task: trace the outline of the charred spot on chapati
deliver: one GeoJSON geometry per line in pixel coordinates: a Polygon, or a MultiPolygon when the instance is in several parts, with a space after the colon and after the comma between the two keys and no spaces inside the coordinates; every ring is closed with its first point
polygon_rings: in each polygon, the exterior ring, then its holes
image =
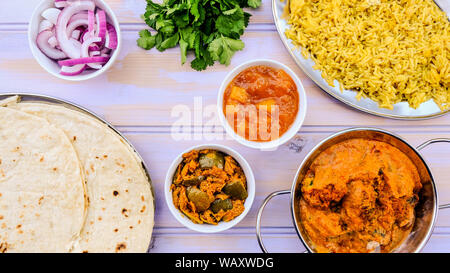
{"type": "Polygon", "coordinates": [[[0,253],[6,253],[8,249],[8,243],[6,242],[0,242],[0,253]]]}
{"type": "Polygon", "coordinates": [[[126,249],[126,244],[124,243],[121,243],[117,244],[116,248],[116,252],[118,252],[126,249]]]}

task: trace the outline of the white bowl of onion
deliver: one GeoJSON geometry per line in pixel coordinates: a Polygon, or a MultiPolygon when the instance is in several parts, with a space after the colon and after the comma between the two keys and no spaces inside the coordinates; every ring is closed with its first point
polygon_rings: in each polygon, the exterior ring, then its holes
{"type": "Polygon", "coordinates": [[[121,35],[118,20],[109,6],[102,0],[43,0],[35,9],[29,24],[28,33],[29,44],[33,55],[40,65],[51,74],[59,78],[72,81],[81,81],[93,78],[107,71],[113,64],[117,58],[121,47],[121,35]]]}

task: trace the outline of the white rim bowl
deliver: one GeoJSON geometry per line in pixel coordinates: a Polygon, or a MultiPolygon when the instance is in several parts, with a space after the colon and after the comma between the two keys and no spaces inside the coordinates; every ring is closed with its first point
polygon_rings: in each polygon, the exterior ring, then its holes
{"type": "Polygon", "coordinates": [[[170,211],[179,223],[192,230],[205,233],[212,233],[224,231],[231,228],[240,222],[247,214],[249,212],[254,200],[255,194],[255,181],[253,173],[249,164],[241,155],[232,149],[222,145],[214,144],[205,144],[190,148],[180,154],[172,163],[167,173],[164,190],[165,192],[165,199],[170,211]],[[243,170],[247,180],[247,186],[248,196],[244,203],[245,209],[242,214],[231,221],[227,222],[220,221],[218,225],[200,224],[193,223],[191,220],[175,207],[173,203],[172,192],[170,188],[173,180],[173,177],[178,166],[182,161],[182,155],[193,150],[202,150],[204,149],[211,149],[220,151],[233,157],[239,164],[243,170]]]}
{"type": "Polygon", "coordinates": [[[307,106],[307,100],[305,91],[301,82],[297,75],[287,66],[277,61],[266,59],[259,59],[250,61],[244,63],[235,68],[230,72],[228,74],[222,83],[218,94],[217,109],[219,118],[227,133],[240,143],[248,147],[262,150],[273,149],[285,143],[294,137],[300,129],[306,116],[307,106]],[[249,141],[235,132],[228,122],[223,112],[224,93],[228,85],[239,73],[248,68],[256,65],[263,65],[284,70],[292,79],[295,82],[299,96],[299,101],[297,117],[289,129],[282,135],[278,139],[266,142],[249,141]]]}
{"type": "Polygon", "coordinates": [[[43,19],[41,13],[45,10],[54,6],[54,0],[43,0],[36,7],[31,18],[28,29],[28,39],[30,48],[34,57],[41,67],[51,74],[61,79],[72,81],[81,81],[91,79],[102,74],[110,68],[116,60],[120,51],[122,42],[121,41],[120,25],[113,11],[104,0],[93,0],[98,8],[103,9],[106,13],[108,22],[112,24],[116,29],[118,41],[117,49],[113,50],[109,60],[101,69],[85,71],[82,74],[73,76],[65,76],[60,74],[60,67],[57,62],[49,58],[41,52],[36,43],[36,36],[37,38],[40,23],[43,19]]]}

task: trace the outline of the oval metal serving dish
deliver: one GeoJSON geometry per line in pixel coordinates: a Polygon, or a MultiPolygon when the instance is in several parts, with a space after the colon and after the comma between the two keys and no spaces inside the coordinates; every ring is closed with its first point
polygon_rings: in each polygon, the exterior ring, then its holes
{"type": "Polygon", "coordinates": [[[281,39],[286,48],[299,67],[304,71],[307,76],[311,79],[324,91],[333,97],[353,108],[375,115],[389,118],[411,120],[426,119],[443,115],[450,112],[450,109],[442,111],[433,100],[422,103],[420,107],[416,109],[410,107],[407,102],[402,102],[395,104],[393,110],[378,107],[378,103],[368,98],[364,98],[357,100],[355,91],[347,90],[340,91],[339,84],[336,80],[334,83],[335,87],[330,86],[321,76],[321,71],[313,69],[314,61],[307,59],[301,54],[301,50],[295,47],[290,39],[285,36],[285,31],[290,27],[284,15],[286,6],[290,0],[272,0],[272,6],[274,21],[281,39]]]}
{"type": "MultiPolygon", "coordinates": [[[[108,122],[96,114],[85,108],[65,100],[60,99],[44,95],[33,94],[25,93],[5,93],[0,95],[0,101],[17,95],[20,99],[20,101],[27,102],[43,102],[63,106],[69,109],[78,111],[82,113],[92,117],[98,120],[104,124],[120,136],[130,147],[142,165],[142,167],[148,179],[149,184],[151,191],[153,199],[154,210],[156,210],[156,206],[154,190],[148,169],[148,168],[143,159],[128,139],[119,131],[115,128],[108,122]]],[[[153,243],[153,235],[151,239],[147,253],[148,252],[153,243]]]]}

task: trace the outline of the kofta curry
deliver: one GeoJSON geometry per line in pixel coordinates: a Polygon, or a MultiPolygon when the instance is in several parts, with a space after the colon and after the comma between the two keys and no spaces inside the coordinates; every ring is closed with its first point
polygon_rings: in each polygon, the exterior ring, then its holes
{"type": "Polygon", "coordinates": [[[183,160],[177,168],[173,180],[171,187],[174,206],[182,212],[195,223],[200,224],[206,223],[216,225],[221,221],[229,222],[238,216],[242,214],[245,209],[244,203],[248,195],[246,178],[242,169],[236,161],[230,156],[219,151],[206,149],[201,151],[194,150],[183,155],[183,160]]]}
{"type": "Polygon", "coordinates": [[[301,223],[316,252],[391,252],[405,239],[412,229],[415,219],[415,207],[419,200],[418,193],[422,186],[417,168],[405,154],[390,144],[374,140],[362,139],[351,139],[334,145],[322,152],[313,162],[301,182],[301,198],[298,205],[301,223]]]}

